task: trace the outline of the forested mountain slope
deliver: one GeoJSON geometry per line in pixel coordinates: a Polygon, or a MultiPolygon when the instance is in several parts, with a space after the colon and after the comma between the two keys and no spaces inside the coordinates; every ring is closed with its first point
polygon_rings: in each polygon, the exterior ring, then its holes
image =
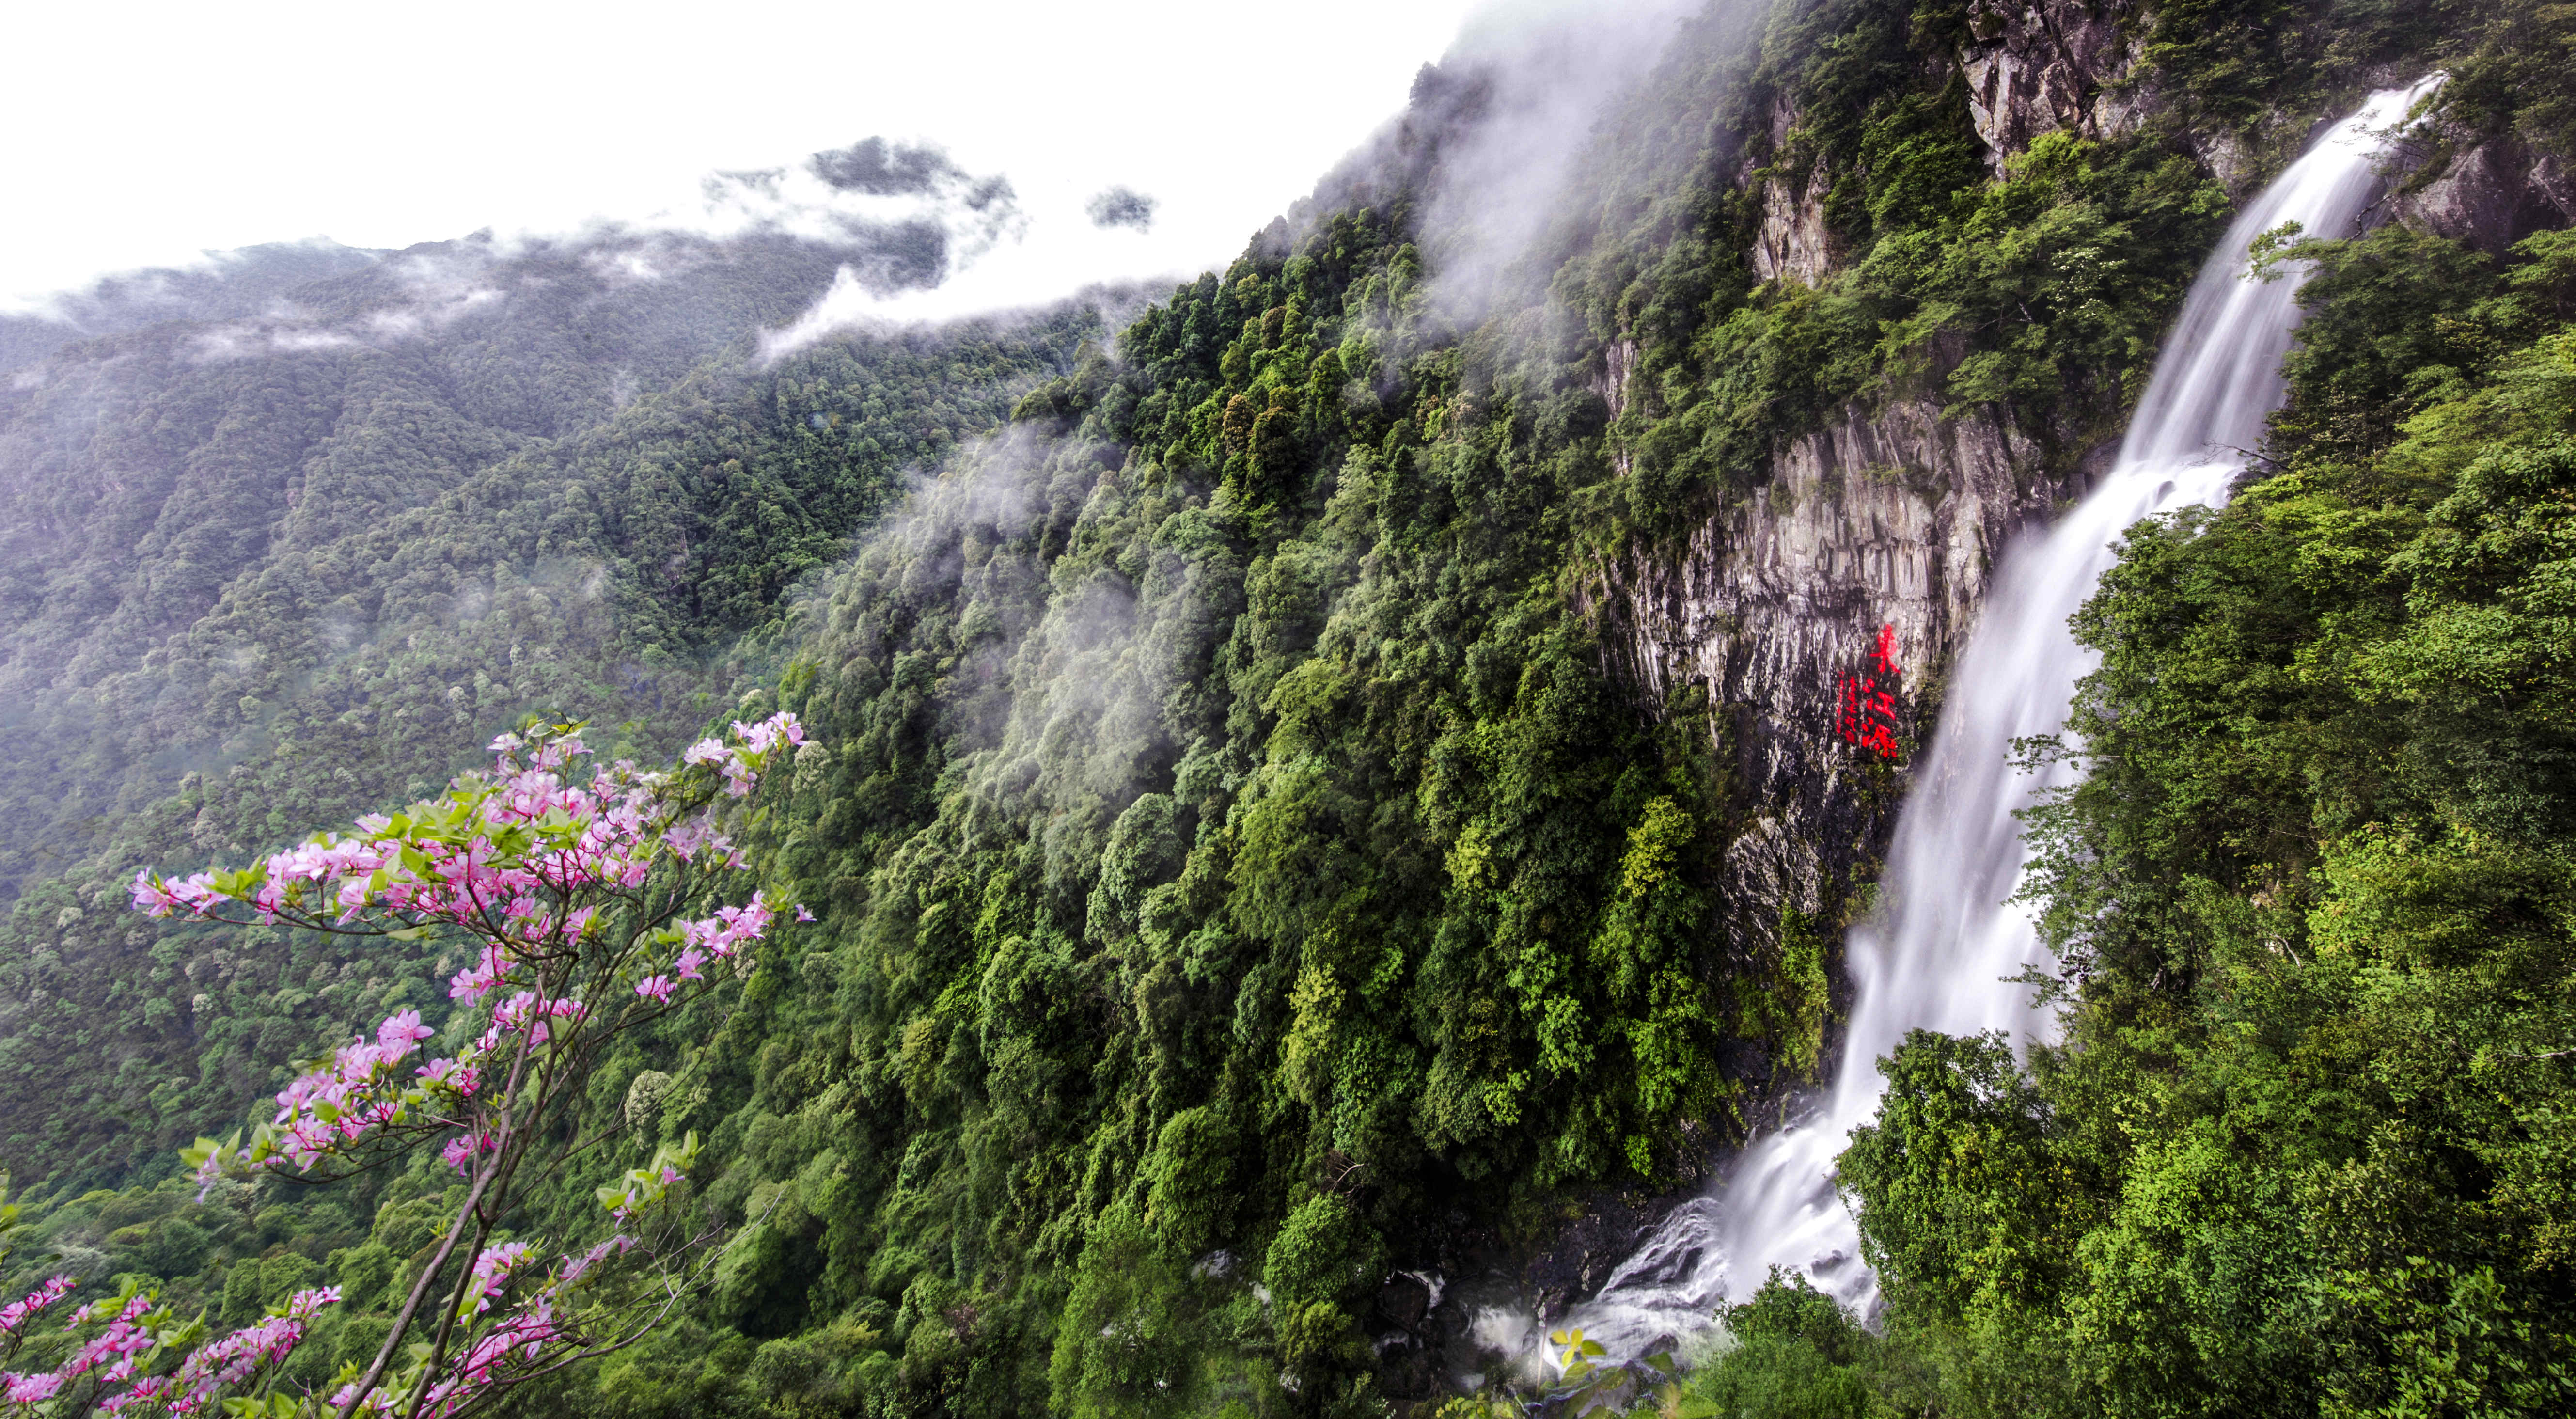
{"type": "MultiPolygon", "coordinates": [[[[7,1160],[18,1174],[111,1177],[232,1116],[269,1082],[251,1055],[308,1049],[351,1028],[362,1008],[328,984],[339,959],[232,965],[118,916],[104,886],[140,863],[230,858],[435,787],[516,716],[537,710],[596,719],[628,753],[660,759],[747,683],[747,635],[771,623],[796,579],[838,558],[849,534],[1104,330],[1093,302],[999,321],[847,339],[763,360],[757,337],[800,316],[847,269],[889,288],[936,283],[949,265],[950,215],[932,202],[909,224],[835,229],[826,240],[758,229],[725,239],[617,230],[553,243],[448,242],[355,261],[348,251],[269,250],[198,273],[110,284],[66,304],[78,325],[14,318],[13,335],[56,342],[0,388],[0,854],[0,895],[19,898],[6,930],[25,974],[18,999],[0,1011],[0,1049],[35,1104],[9,1114],[7,1160]]],[[[969,206],[955,240],[973,239],[987,216],[969,206]]],[[[874,140],[833,156],[899,154],[874,140]]]]}
{"type": "MultiPolygon", "coordinates": [[[[744,1227],[686,1320],[540,1402],[620,1413],[1367,1413],[1446,1402],[1500,1359],[1469,1328],[1474,1305],[1560,1301],[1568,1276],[1518,1268],[1601,1189],[1678,1189],[1814,1077],[1833,1034],[1841,931],[1863,909],[1912,754],[2000,547],[2099,469],[2183,290],[2235,203],[2368,88],[2449,68],[2437,143],[2405,154],[2375,236],[2322,248],[2288,408],[2231,512],[2143,531],[2081,627],[2108,658],[2075,707],[2097,777],[2041,822],[2068,1043],[2022,1064],[1988,1042],[1919,1039],[1843,1172],[1891,1301],[1880,1336],[1783,1285],[1734,1320],[1743,1343],[1664,1407],[1809,1414],[2550,1412],[2571,1373],[2561,1128],[2567,1096],[2566,343],[2570,20],[2553,6],[1786,3],[1699,13],[1625,77],[1530,235],[1472,221],[1489,150],[1549,79],[1550,35],[1427,69],[1404,116],[1228,268],[1180,288],[1014,401],[1008,431],[965,447],[793,607],[771,677],[667,709],[673,723],[794,709],[815,737],[763,790],[751,855],[778,893],[820,917],[722,1004],[711,1002],[588,1081],[595,1113],[630,1125],[603,1174],[693,1131],[707,1141],[702,1191],[744,1227]],[[1856,725],[1840,686],[1876,670],[1891,700],[1856,725]]],[[[100,1175],[38,1168],[57,1241],[245,1310],[320,1272],[356,1287],[342,1349],[360,1346],[450,1180],[421,1169],[319,1203],[147,1187],[72,1196],[100,1175]]],[[[334,969],[331,1021],[426,986],[308,944],[173,937],[147,1001],[213,968],[236,994],[159,1038],[198,1040],[301,987],[268,971],[334,969]]],[[[102,870],[30,893],[11,930],[17,1009],[112,978],[120,921],[102,870]]],[[[682,575],[616,562],[622,621],[711,634],[758,623],[774,596],[750,532],[682,575]]],[[[585,709],[553,669],[429,699],[480,734],[523,705],[585,709]]],[[[732,445],[745,470],[801,447],[810,407],[755,379],[732,445]]],[[[228,851],[363,801],[280,787],[204,844],[228,851]]],[[[224,1096],[204,1075],[160,1086],[158,1043],[130,1056],[138,1123],[224,1096]]],[[[623,470],[670,395],[551,444],[623,470]]],[[[641,482],[579,482],[566,518],[621,519],[641,482]]],[[[270,759],[326,768],[318,738],[270,759]]],[[[567,1216],[597,1179],[562,1177],[567,1216]]]]}

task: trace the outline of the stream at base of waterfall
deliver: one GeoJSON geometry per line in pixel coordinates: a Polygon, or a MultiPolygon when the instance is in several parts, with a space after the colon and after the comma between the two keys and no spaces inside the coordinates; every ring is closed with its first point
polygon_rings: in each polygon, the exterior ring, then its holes
{"type": "Polygon", "coordinates": [[[1851,1130],[1873,1118],[1884,1083],[1875,1065],[1914,1028],[1964,1035],[1998,1030],[2026,1042],[2052,1027],[2017,977],[2052,963],[2025,910],[2011,902],[2025,861],[2018,811],[2063,780],[2014,770],[2013,740],[2060,732],[2075,686],[2096,659],[2073,641],[2068,624],[2113,559],[2113,542],[2135,521],[2192,504],[2221,504],[2284,392],[2280,368],[2298,318],[2296,270],[2265,282],[2247,275],[2253,239],[2290,221],[2314,236],[2352,235],[2380,183],[2379,162],[2392,130],[2440,80],[2434,75],[2408,89],[2381,91],[2324,135],[2241,212],[2196,278],[2109,474],[2073,511],[2007,547],[1979,621],[1953,669],[1951,694],[1897,823],[1875,914],[1852,929],[1846,949],[1855,992],[1836,1079],[1795,1122],[1748,1144],[1715,1189],[1678,1207],[1613,1271],[1595,1295],[1557,1315],[1534,1315],[1525,1299],[1497,1297],[1474,1308],[1470,1342],[1480,1369],[1499,1356],[1523,1383],[1545,1389],[1558,1373],[1547,1330],[1577,1326],[1619,1364],[1671,1347],[1689,1355],[1718,1342],[1717,1308],[1749,1297],[1775,1267],[1805,1273],[1816,1286],[1868,1315],[1877,1302],[1877,1280],[1860,1255],[1856,1222],[1834,1185],[1834,1163],[1851,1130]]]}

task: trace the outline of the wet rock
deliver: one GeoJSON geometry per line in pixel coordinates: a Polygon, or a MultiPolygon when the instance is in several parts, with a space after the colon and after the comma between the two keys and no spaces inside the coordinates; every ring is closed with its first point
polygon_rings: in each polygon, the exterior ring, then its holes
{"type": "Polygon", "coordinates": [[[1381,1389],[1390,1398],[1401,1401],[1427,1400],[1446,1392],[1439,1369],[1430,1354],[1418,1348],[1410,1348],[1382,1359],[1378,1372],[1381,1389]]]}
{"type": "Polygon", "coordinates": [[[2230,194],[2241,197],[2253,190],[2258,166],[2255,155],[2241,136],[2232,130],[2218,130],[2194,136],[2194,146],[2202,165],[2230,194]]]}
{"type": "MultiPolygon", "coordinates": [[[[1640,347],[1633,338],[1619,338],[1604,347],[1602,372],[1589,382],[1591,390],[1601,398],[1606,409],[1608,422],[1614,425],[1626,414],[1630,406],[1640,359],[1640,347]]],[[[1623,440],[1613,439],[1612,461],[1617,471],[1623,477],[1633,472],[1633,454],[1623,440]]]]}
{"type": "Polygon", "coordinates": [[[1605,1191],[1588,1199],[1580,1212],[1556,1232],[1544,1249],[1521,1259],[1516,1270],[1536,1295],[1541,1321],[1552,1324],[1572,1302],[1592,1295],[1676,1205],[1694,1193],[1655,1197],[1605,1191]]]}
{"type": "Polygon", "coordinates": [[[1444,1296],[1441,1303],[1434,1305],[1425,1317],[1420,1332],[1426,1346],[1435,1351],[1444,1351],[1467,1338],[1472,1324],[1472,1317],[1468,1307],[1444,1296]]]}
{"type": "Polygon", "coordinates": [[[2576,186],[2565,164],[2553,155],[2537,155],[2514,137],[2500,136],[2477,141],[2474,134],[2454,131],[2437,152],[2436,167],[2429,176],[2421,175],[2403,184],[2391,205],[2392,216],[2410,226],[2460,241],[2494,255],[2535,232],[2576,224],[2576,186]]]}
{"type": "Polygon", "coordinates": [[[1408,1333],[1419,1333],[1433,1302],[1432,1290],[1422,1279],[1408,1273],[1397,1272],[1381,1286],[1376,1299],[1376,1314],[1386,1324],[1408,1333]]]}

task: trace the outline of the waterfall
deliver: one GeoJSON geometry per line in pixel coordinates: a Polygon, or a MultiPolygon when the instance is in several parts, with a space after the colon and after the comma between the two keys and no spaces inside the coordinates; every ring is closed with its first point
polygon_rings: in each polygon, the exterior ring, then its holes
{"type": "MultiPolygon", "coordinates": [[[[2112,561],[2112,542],[2136,520],[2193,504],[2220,504],[2282,395],[2281,361],[2292,343],[2299,272],[2266,282],[2244,278],[2254,238],[2289,221],[2320,237],[2352,232],[2374,188],[2385,135],[2439,81],[2436,75],[2408,89],[2382,91],[2325,134],[2237,217],[2196,278],[2111,471],[2082,503],[2053,526],[2024,535],[2005,550],[1978,624],[1955,664],[1950,697],[1897,825],[1875,914],[1849,934],[1848,959],[1856,990],[1835,1084],[1805,1119],[1754,1142],[1713,1192],[1681,1206],[1613,1272],[1596,1296],[1550,1324],[1580,1327],[1620,1361],[1711,1327],[1715,1307],[1750,1296],[1774,1266],[1796,1270],[1864,1314],[1876,1300],[1876,1278],[1859,1257],[1857,1226],[1833,1185],[1834,1161],[1851,1131],[1874,1117],[1883,1083],[1875,1064],[1917,1027],[1958,1035],[1998,1030],[2026,1039],[2050,1028],[2014,977],[2049,960],[2026,912],[2010,903],[2025,861],[2017,811],[2066,778],[2018,774],[2010,764],[2013,739],[2059,732],[2077,682],[2096,660],[2073,641],[2067,624],[2112,561]]],[[[1534,1339],[1538,1327],[1523,1323],[1484,1329],[1534,1339]]]]}

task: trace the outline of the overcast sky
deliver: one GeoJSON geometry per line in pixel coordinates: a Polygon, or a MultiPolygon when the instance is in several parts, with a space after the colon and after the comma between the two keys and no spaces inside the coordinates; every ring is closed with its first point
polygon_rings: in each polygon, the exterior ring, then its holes
{"type": "Polygon", "coordinates": [[[967,170],[1008,176],[1030,221],[1022,242],[989,255],[916,313],[1047,297],[1091,280],[1192,270],[1221,261],[1401,105],[1416,69],[1449,47],[1471,0],[1299,0],[1292,5],[1133,0],[1077,5],[938,0],[673,7],[456,0],[432,6],[254,2],[240,6],[22,6],[10,23],[14,64],[0,101],[0,190],[11,194],[10,221],[0,225],[0,306],[123,268],[183,262],[199,251],[321,235],[355,246],[397,247],[478,230],[563,232],[596,218],[692,217],[707,172],[786,165],[873,134],[938,142],[967,170]],[[1151,195],[1160,204],[1150,233],[1093,227],[1082,204],[1112,183],[1151,195]]]}

